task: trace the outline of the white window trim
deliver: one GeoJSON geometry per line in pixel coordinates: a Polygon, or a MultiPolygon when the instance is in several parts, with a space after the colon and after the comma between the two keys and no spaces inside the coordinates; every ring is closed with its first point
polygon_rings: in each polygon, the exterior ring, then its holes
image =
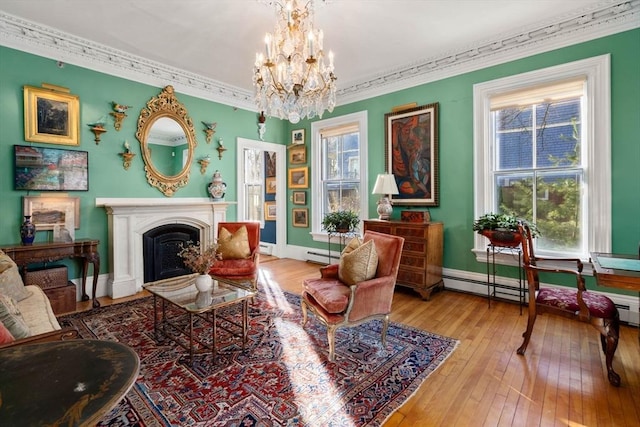
{"type": "MultiPolygon", "coordinates": [[[[588,206],[585,219],[589,243],[585,253],[580,255],[584,262],[589,260],[589,251],[610,252],[611,246],[611,112],[610,89],[610,54],[599,56],[474,85],[474,219],[493,210],[493,183],[486,171],[491,170],[493,159],[493,147],[491,143],[490,112],[490,97],[497,94],[578,76],[586,76],[586,86],[588,95],[584,104],[586,109],[584,116],[588,132],[591,137],[583,146],[588,158],[585,173],[586,182],[589,187],[588,206]]],[[[473,250],[478,261],[486,262],[486,239],[476,233],[473,250]]]]}
{"type": "Polygon", "coordinates": [[[368,184],[367,162],[368,156],[367,152],[368,142],[368,115],[367,111],[362,111],[338,117],[318,121],[311,123],[311,143],[310,156],[312,168],[311,173],[311,204],[312,208],[310,217],[311,233],[314,241],[328,242],[328,236],[326,232],[321,229],[322,216],[320,206],[322,206],[321,192],[319,190],[321,186],[321,141],[320,130],[345,125],[350,123],[357,122],[360,134],[360,154],[359,158],[360,174],[360,187],[361,203],[360,210],[362,219],[368,215],[368,184]]]}

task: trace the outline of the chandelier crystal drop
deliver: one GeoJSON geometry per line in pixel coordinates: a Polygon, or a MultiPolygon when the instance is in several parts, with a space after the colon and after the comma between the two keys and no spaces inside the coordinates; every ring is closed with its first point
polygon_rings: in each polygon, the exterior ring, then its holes
{"type": "Polygon", "coordinates": [[[256,54],[253,81],[255,89],[255,98],[258,109],[269,116],[288,120],[292,123],[297,123],[304,118],[312,119],[317,116],[321,118],[325,110],[332,112],[335,106],[336,92],[333,57],[330,51],[326,60],[323,47],[323,31],[313,28],[313,1],[290,0],[285,5],[275,1],[277,12],[277,23],[273,34],[269,33],[265,36],[265,53],[256,54]]]}

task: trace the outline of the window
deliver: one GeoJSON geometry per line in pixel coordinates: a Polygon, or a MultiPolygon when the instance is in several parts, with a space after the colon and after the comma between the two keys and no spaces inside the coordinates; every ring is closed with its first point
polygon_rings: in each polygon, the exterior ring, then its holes
{"type": "MultiPolygon", "coordinates": [[[[573,256],[588,260],[590,251],[609,251],[611,230],[610,219],[610,148],[609,59],[607,55],[484,83],[474,86],[475,217],[490,212],[508,213],[535,222],[542,234],[535,242],[539,254],[573,256]]],[[[485,240],[481,237],[476,237],[475,250],[484,252],[485,240]]]]}
{"type": "Polygon", "coordinates": [[[312,228],[315,237],[322,236],[318,239],[323,241],[325,237],[321,225],[322,219],[326,213],[338,210],[351,210],[359,214],[361,218],[368,216],[367,208],[368,204],[367,178],[366,173],[367,121],[366,112],[361,112],[326,120],[319,121],[312,123],[312,189],[319,189],[313,193],[312,228]]]}
{"type": "Polygon", "coordinates": [[[245,148],[243,152],[244,156],[244,208],[245,210],[243,218],[248,221],[260,221],[262,228],[264,225],[264,217],[263,213],[264,199],[264,178],[263,151],[257,149],[245,148]]]}

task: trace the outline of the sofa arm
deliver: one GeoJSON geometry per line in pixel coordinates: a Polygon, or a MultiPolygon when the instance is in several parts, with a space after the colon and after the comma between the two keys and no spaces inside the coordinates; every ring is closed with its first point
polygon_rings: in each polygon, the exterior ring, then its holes
{"type": "Polygon", "coordinates": [[[0,344],[0,349],[10,347],[21,345],[25,345],[43,342],[74,339],[78,338],[79,333],[76,329],[72,328],[64,328],[66,329],[57,330],[45,333],[39,334],[24,338],[8,343],[4,344],[0,344]]]}

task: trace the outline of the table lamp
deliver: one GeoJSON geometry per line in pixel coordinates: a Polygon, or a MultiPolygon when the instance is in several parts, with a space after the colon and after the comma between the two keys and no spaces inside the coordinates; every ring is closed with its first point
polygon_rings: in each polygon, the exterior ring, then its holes
{"type": "Polygon", "coordinates": [[[373,194],[380,194],[382,196],[378,202],[377,212],[380,220],[389,220],[393,209],[389,197],[386,195],[392,195],[399,194],[398,188],[393,174],[385,173],[383,174],[378,174],[372,193],[373,194]]]}

